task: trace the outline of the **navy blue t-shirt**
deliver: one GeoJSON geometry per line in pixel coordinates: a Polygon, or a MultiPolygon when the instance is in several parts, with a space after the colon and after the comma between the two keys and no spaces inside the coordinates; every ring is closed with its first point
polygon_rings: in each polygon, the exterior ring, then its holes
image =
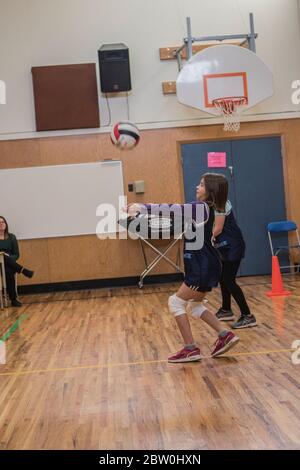
{"type": "Polygon", "coordinates": [[[221,233],[216,238],[216,245],[222,257],[223,261],[236,261],[243,258],[245,254],[245,244],[242,233],[236,221],[232,210],[232,206],[229,200],[226,202],[225,211],[223,212],[219,212],[215,210],[215,217],[221,216],[225,216],[225,220],[223,229],[221,233]]]}
{"type": "MultiPolygon", "coordinates": [[[[199,287],[204,291],[208,291],[217,286],[219,282],[221,274],[221,265],[220,258],[211,241],[214,221],[214,210],[208,206],[205,202],[199,201],[195,201],[185,204],[168,204],[164,205],[170,208],[176,217],[184,217],[186,223],[184,239],[184,252],[185,284],[199,287]],[[193,239],[193,233],[198,235],[193,239]],[[190,216],[185,218],[186,214],[190,216]]],[[[148,213],[159,215],[163,205],[156,204],[144,204],[148,213]]]]}

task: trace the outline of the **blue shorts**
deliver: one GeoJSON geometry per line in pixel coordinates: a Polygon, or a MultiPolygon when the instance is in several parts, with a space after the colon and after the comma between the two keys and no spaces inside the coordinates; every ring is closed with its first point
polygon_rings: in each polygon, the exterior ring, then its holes
{"type": "Polygon", "coordinates": [[[204,292],[203,293],[211,291],[213,289],[210,287],[206,287],[194,285],[196,284],[192,282],[194,281],[189,281],[186,277],[184,280],[184,284],[190,289],[194,291],[200,292],[204,292]]]}
{"type": "Polygon", "coordinates": [[[202,292],[208,292],[212,290],[212,288],[217,287],[221,277],[222,266],[221,261],[216,250],[212,246],[208,249],[205,247],[198,251],[189,252],[185,251],[184,256],[184,264],[185,272],[184,283],[192,290],[202,292]]]}

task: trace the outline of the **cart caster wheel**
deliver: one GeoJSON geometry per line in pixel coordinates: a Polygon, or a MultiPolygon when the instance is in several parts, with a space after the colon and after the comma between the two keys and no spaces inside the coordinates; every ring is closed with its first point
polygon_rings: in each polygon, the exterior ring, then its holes
{"type": "Polygon", "coordinates": [[[143,287],[143,282],[141,281],[139,281],[138,286],[141,290],[143,287]]]}

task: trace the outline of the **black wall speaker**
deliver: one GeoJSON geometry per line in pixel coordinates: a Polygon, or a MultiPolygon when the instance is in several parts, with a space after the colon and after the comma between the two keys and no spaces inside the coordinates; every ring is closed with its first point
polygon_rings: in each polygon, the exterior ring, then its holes
{"type": "Polygon", "coordinates": [[[129,49],[123,44],[103,44],[98,51],[101,91],[104,93],[109,93],[122,92],[131,90],[131,83],[129,59],[129,49]]]}

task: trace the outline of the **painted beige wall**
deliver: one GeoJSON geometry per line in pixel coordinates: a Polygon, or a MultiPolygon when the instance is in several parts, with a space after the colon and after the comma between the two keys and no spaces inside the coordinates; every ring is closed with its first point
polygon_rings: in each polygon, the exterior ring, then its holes
{"type": "MultiPolygon", "coordinates": [[[[92,62],[97,62],[97,49],[104,43],[124,42],[129,48],[133,91],[129,93],[129,118],[144,128],[155,128],[212,123],[209,115],[179,104],[175,96],[164,96],[161,91],[161,81],[177,79],[177,62],[160,62],[158,48],[171,45],[180,45],[186,34],[186,17],[191,16],[193,36],[245,33],[249,32],[249,11],[254,13],[255,27],[259,35],[257,42],[257,53],[273,70],[275,81],[275,95],[249,111],[249,120],[300,117],[300,106],[291,102],[291,82],[300,78],[298,0],[116,0],[112,2],[101,0],[0,0],[0,80],[5,80],[7,87],[7,105],[0,105],[0,139],[36,137],[31,72],[31,66],[92,62]]],[[[127,118],[126,97],[122,94],[110,99],[112,122],[127,118]]],[[[100,95],[101,128],[96,132],[108,131],[108,114],[104,95],[100,95]]]]}

